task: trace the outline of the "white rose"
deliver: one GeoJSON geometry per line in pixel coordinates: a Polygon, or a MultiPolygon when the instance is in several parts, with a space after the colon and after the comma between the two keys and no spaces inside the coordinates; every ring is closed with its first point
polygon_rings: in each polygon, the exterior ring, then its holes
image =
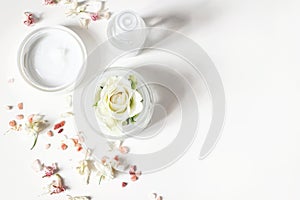
{"type": "Polygon", "coordinates": [[[143,109],[143,105],[142,101],[143,99],[140,93],[131,87],[131,82],[127,79],[123,77],[117,76],[112,76],[106,80],[104,84],[101,88],[96,95],[96,99],[100,99],[96,101],[96,109],[97,115],[104,124],[109,128],[111,132],[115,133],[120,131],[122,123],[129,118],[133,117],[140,113],[143,109]]]}

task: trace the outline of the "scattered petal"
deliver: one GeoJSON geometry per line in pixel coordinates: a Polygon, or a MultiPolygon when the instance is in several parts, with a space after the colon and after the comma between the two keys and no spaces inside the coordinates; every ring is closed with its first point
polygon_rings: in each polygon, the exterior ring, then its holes
{"type": "Polygon", "coordinates": [[[22,110],[23,108],[23,103],[21,102],[22,103],[18,103],[18,105],[17,105],[19,110],[22,110]]]}
{"type": "Polygon", "coordinates": [[[50,129],[47,133],[48,136],[51,137],[54,135],[52,131],[50,129]]]}
{"type": "Polygon", "coordinates": [[[130,165],[130,169],[129,172],[134,172],[135,173],[137,168],[136,165],[132,165],[131,167],[130,165]]]}
{"type": "Polygon", "coordinates": [[[158,196],[156,200],[162,200],[163,199],[162,196],[159,196],[159,198],[158,196]]]}
{"type": "Polygon", "coordinates": [[[36,159],[32,164],[32,168],[35,172],[39,172],[43,170],[44,166],[39,159],[36,159]]]}
{"type": "Polygon", "coordinates": [[[120,153],[125,154],[127,154],[129,152],[129,148],[125,146],[120,146],[119,149],[120,153]]]}
{"type": "Polygon", "coordinates": [[[15,120],[11,120],[9,123],[9,126],[14,127],[16,127],[17,124],[15,120]]]}
{"type": "Polygon", "coordinates": [[[13,106],[7,105],[3,107],[7,110],[12,110],[13,108],[13,106]]]}
{"type": "Polygon", "coordinates": [[[138,180],[138,177],[136,175],[132,175],[131,179],[133,182],[138,180]]]}
{"type": "Polygon", "coordinates": [[[18,120],[20,120],[24,119],[24,115],[22,114],[20,114],[16,116],[17,121],[18,120]]]}
{"type": "Polygon", "coordinates": [[[138,171],[134,174],[138,177],[140,177],[142,174],[142,172],[140,171],[138,171]]]}
{"type": "Polygon", "coordinates": [[[52,184],[52,190],[50,194],[50,195],[54,194],[58,194],[65,191],[66,189],[63,184],[63,182],[62,178],[59,174],[55,174],[56,179],[52,184]]]}
{"type": "Polygon", "coordinates": [[[55,0],[44,0],[44,4],[47,5],[53,5],[59,3],[55,0]]]}
{"type": "Polygon", "coordinates": [[[61,144],[61,149],[64,150],[65,150],[69,147],[64,143],[61,144]]]}
{"type": "Polygon", "coordinates": [[[76,144],[76,146],[75,146],[78,152],[82,150],[83,148],[81,144],[76,144]]]}

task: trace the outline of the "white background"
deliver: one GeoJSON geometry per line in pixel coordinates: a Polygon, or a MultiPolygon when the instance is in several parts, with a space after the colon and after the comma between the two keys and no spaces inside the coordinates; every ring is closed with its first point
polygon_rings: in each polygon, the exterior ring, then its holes
{"type": "MultiPolygon", "coordinates": [[[[227,99],[227,115],[222,137],[214,151],[202,162],[197,159],[201,144],[198,138],[185,156],[173,165],[159,172],[143,176],[139,181],[124,188],[120,187],[121,179],[100,186],[93,184],[86,186],[82,184],[80,179],[68,166],[72,152],[64,153],[54,148],[52,152],[44,150],[45,136],[34,151],[29,150],[32,141],[30,137],[19,134],[0,135],[0,183],[2,199],[57,199],[49,196],[38,197],[42,181],[29,167],[35,158],[46,158],[45,162],[64,161],[62,172],[66,177],[66,182],[71,188],[66,194],[91,196],[95,199],[147,199],[148,194],[153,191],[162,195],[166,200],[195,199],[215,200],[220,199],[236,200],[243,199],[284,199],[295,200],[300,198],[299,188],[300,184],[300,130],[299,126],[300,100],[299,58],[300,46],[300,16],[299,12],[300,2],[296,0],[201,0],[172,1],[128,0],[126,1],[110,1],[108,5],[112,11],[119,11],[123,9],[133,9],[145,17],[155,17],[164,19],[159,26],[177,30],[191,38],[204,48],[216,65],[223,80],[227,99]]],[[[22,40],[32,29],[23,25],[23,11],[42,13],[42,19],[35,27],[53,24],[69,24],[78,25],[76,20],[66,19],[62,8],[41,5],[42,1],[25,1],[9,0],[1,3],[1,22],[0,53],[1,57],[0,88],[1,94],[0,105],[13,104],[23,100],[25,109],[23,113],[28,114],[35,112],[45,113],[53,122],[61,112],[65,111],[64,96],[46,94],[33,89],[24,82],[18,72],[16,58],[18,46],[22,40]],[[7,80],[11,77],[15,78],[15,84],[8,84],[7,80]]],[[[85,41],[89,51],[105,39],[106,21],[93,23],[88,30],[89,39],[85,41]]],[[[0,121],[0,130],[4,133],[8,128],[8,122],[18,111],[16,110],[9,112],[1,108],[0,121]]]]}

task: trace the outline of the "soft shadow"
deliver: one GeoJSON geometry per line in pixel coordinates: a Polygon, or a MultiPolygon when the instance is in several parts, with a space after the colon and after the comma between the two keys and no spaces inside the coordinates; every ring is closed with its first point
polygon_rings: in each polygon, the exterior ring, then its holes
{"type": "Polygon", "coordinates": [[[147,128],[143,132],[138,135],[137,139],[148,139],[154,137],[159,134],[164,127],[166,123],[166,119],[174,110],[180,106],[180,100],[185,96],[185,91],[182,85],[184,85],[182,77],[178,74],[172,71],[162,67],[158,65],[152,65],[150,66],[144,66],[136,68],[135,71],[142,75],[145,80],[149,85],[153,91],[154,99],[154,108],[152,118],[147,128]]]}
{"type": "MultiPolygon", "coordinates": [[[[222,12],[221,8],[217,6],[215,2],[205,0],[203,1],[195,1],[175,2],[166,2],[162,3],[154,2],[156,4],[147,7],[152,7],[151,13],[147,12],[148,13],[141,16],[144,20],[147,27],[153,28],[157,27],[177,31],[182,30],[186,33],[200,29],[208,24],[211,24],[222,12]],[[160,7],[154,7],[158,5],[160,7]]],[[[154,35],[149,33],[145,44],[152,46],[170,36],[166,34],[162,35],[154,35]]]]}
{"type": "Polygon", "coordinates": [[[93,50],[95,49],[97,45],[97,41],[95,36],[89,31],[79,26],[71,25],[64,25],[69,28],[77,34],[82,40],[85,45],[86,49],[88,54],[93,50]]]}

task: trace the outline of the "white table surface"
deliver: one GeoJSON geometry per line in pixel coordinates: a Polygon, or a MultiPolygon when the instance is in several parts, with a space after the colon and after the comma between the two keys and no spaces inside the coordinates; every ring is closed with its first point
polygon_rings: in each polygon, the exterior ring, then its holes
{"type": "MultiPolygon", "coordinates": [[[[41,180],[31,169],[33,159],[40,158],[46,162],[57,161],[62,167],[62,171],[70,188],[65,194],[91,196],[95,199],[147,199],[148,193],[155,192],[161,195],[167,200],[194,199],[216,200],[263,199],[299,199],[300,173],[300,130],[299,126],[300,100],[299,58],[300,46],[300,16],[299,12],[300,2],[296,0],[190,0],[178,2],[172,1],[128,0],[130,1],[111,1],[107,3],[113,12],[128,8],[139,12],[143,16],[160,17],[166,20],[160,26],[178,30],[194,40],[203,47],[214,62],[223,80],[227,99],[226,121],[222,137],[214,151],[205,160],[197,160],[202,138],[198,137],[184,157],[171,166],[161,171],[143,176],[139,181],[124,188],[119,187],[121,180],[115,180],[100,187],[96,184],[84,185],[74,171],[68,169],[71,153],[62,153],[58,150],[44,151],[45,137],[40,139],[39,144],[33,152],[28,149],[32,141],[30,137],[19,134],[0,135],[0,183],[1,199],[63,199],[64,195],[38,197],[41,180]]],[[[65,18],[63,8],[42,5],[42,1],[10,1],[2,2],[0,15],[2,24],[0,42],[1,65],[0,70],[0,88],[1,94],[0,105],[15,104],[20,101],[24,102],[24,113],[29,114],[33,112],[45,113],[53,121],[65,108],[64,102],[65,96],[55,95],[47,95],[32,88],[24,82],[18,72],[16,58],[18,46],[22,40],[32,29],[23,25],[23,11],[41,12],[43,17],[36,27],[52,24],[78,25],[76,20],[65,18]],[[15,78],[15,83],[8,85],[7,80],[11,77],[15,78]]],[[[88,31],[89,38],[85,40],[89,52],[105,38],[106,21],[101,21],[91,25],[88,31]]],[[[0,115],[0,130],[4,133],[8,128],[8,122],[18,111],[8,112],[1,108],[0,115]]]]}

